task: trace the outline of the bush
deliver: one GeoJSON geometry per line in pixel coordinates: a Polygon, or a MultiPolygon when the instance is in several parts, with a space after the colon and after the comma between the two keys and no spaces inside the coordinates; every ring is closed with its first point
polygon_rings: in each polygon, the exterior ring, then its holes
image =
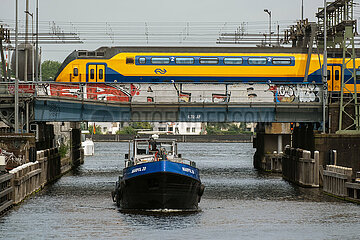
{"type": "Polygon", "coordinates": [[[66,156],[70,148],[68,144],[61,143],[59,149],[59,153],[61,158],[67,157],[66,156]]]}

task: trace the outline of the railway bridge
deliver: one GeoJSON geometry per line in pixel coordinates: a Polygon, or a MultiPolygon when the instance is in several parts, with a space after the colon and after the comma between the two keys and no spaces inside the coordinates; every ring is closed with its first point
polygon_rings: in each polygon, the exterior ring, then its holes
{"type": "MultiPolygon", "coordinates": [[[[31,122],[70,122],[93,121],[109,122],[122,121],[130,122],[135,121],[212,122],[309,122],[322,122],[323,85],[314,84],[253,84],[247,83],[225,84],[211,84],[151,83],[147,84],[97,83],[66,83],[42,82],[40,83],[21,83],[19,89],[21,101],[20,110],[22,116],[29,116],[28,118],[24,117],[20,125],[26,126],[26,119],[31,122]]],[[[1,87],[3,103],[0,115],[10,125],[14,122],[13,105],[14,83],[2,83],[1,87]]]]}

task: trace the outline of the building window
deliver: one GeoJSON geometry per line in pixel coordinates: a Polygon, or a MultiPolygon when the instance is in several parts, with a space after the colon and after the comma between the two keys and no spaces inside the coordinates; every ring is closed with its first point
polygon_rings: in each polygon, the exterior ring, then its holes
{"type": "Polygon", "coordinates": [[[170,58],[163,58],[158,57],[154,58],[151,58],[151,63],[154,64],[169,64],[170,62],[170,58]]]}
{"type": "Polygon", "coordinates": [[[213,58],[200,58],[199,62],[201,63],[199,64],[218,64],[219,60],[220,59],[216,58],[212,57],[213,58]]]}
{"type": "Polygon", "coordinates": [[[165,133],[166,129],[165,127],[164,127],[158,127],[158,131],[164,131],[165,133]]]}
{"type": "Polygon", "coordinates": [[[193,127],[192,130],[193,133],[195,133],[195,127],[193,127]]]}
{"type": "Polygon", "coordinates": [[[126,64],[134,64],[134,58],[126,58],[126,64]]]}
{"type": "Polygon", "coordinates": [[[141,57],[138,59],[140,65],[141,64],[145,64],[146,62],[146,58],[145,57],[141,57]]]}
{"type": "Polygon", "coordinates": [[[267,58],[253,57],[249,58],[248,59],[248,64],[251,65],[266,65],[267,61],[267,58]]]}
{"type": "Polygon", "coordinates": [[[175,60],[176,64],[194,64],[194,58],[176,58],[175,60]]]}
{"type": "Polygon", "coordinates": [[[276,65],[291,65],[291,58],[273,58],[272,61],[273,64],[276,65]]]}
{"type": "Polygon", "coordinates": [[[224,58],[224,64],[229,65],[241,65],[243,63],[243,59],[241,58],[224,58]]]}
{"type": "Polygon", "coordinates": [[[190,127],[187,127],[186,129],[186,133],[187,131],[189,134],[190,130],[190,127]]]}

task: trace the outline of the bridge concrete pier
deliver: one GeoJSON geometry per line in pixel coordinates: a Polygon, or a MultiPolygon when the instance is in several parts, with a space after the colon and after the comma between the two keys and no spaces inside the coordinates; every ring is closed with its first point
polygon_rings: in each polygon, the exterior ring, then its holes
{"type": "Polygon", "coordinates": [[[281,162],[282,160],[283,150],[286,145],[290,145],[291,141],[290,123],[260,123],[257,127],[256,135],[253,142],[253,147],[257,149],[254,156],[254,167],[259,170],[265,171],[276,172],[282,172],[282,166],[281,162]]]}

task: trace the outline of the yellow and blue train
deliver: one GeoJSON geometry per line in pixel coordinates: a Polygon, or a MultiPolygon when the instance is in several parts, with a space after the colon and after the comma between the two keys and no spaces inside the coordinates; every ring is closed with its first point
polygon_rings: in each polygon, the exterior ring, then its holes
{"type": "MultiPolygon", "coordinates": [[[[189,83],[197,83],[201,82],[212,83],[285,83],[290,84],[303,83],[306,69],[307,54],[305,50],[290,48],[245,48],[223,47],[106,47],[102,47],[94,51],[75,51],[66,58],[55,77],[56,82],[94,82],[143,83],[162,83],[166,82],[189,83]]],[[[328,62],[328,85],[329,91],[340,91],[342,61],[342,57],[329,57],[328,62]]],[[[309,67],[308,83],[322,83],[321,65],[323,57],[316,54],[312,54],[309,67]]],[[[349,91],[354,91],[354,83],[352,79],[347,83],[349,91]]],[[[345,70],[345,79],[351,79],[351,70],[345,70]]],[[[360,58],[356,63],[356,68],[360,67],[360,58]]]]}

